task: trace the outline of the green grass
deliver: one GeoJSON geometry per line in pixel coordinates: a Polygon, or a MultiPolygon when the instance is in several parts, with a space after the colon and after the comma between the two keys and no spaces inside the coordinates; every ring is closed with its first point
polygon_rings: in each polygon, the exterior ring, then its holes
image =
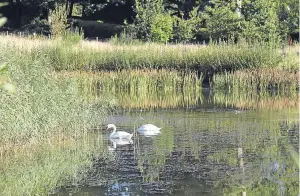
{"type": "Polygon", "coordinates": [[[4,78],[16,87],[15,92],[11,92],[0,89],[0,163],[0,195],[46,195],[55,188],[71,182],[75,176],[75,180],[80,180],[80,173],[84,173],[83,168],[90,167],[93,152],[101,152],[103,145],[98,145],[96,149],[96,142],[103,141],[102,138],[94,137],[95,141],[90,141],[85,137],[91,130],[89,129],[102,125],[103,121],[106,116],[110,101],[103,97],[97,98],[97,102],[93,103],[88,102],[81,96],[78,81],[71,78],[58,78],[49,58],[44,54],[40,52],[32,53],[28,52],[29,48],[22,50],[15,49],[15,45],[9,45],[4,49],[1,44],[0,62],[7,62],[7,69],[4,78]]]}
{"type": "Polygon", "coordinates": [[[78,89],[78,85],[76,81],[68,78],[62,79],[57,79],[54,70],[48,57],[42,53],[36,53],[29,55],[24,52],[16,52],[15,48],[6,48],[6,50],[1,49],[1,54],[0,61],[7,62],[8,66],[7,74],[10,80],[16,87],[16,92],[12,94],[2,90],[0,93],[0,129],[1,133],[0,138],[1,143],[12,141],[25,142],[33,138],[41,138],[46,137],[52,133],[57,131],[70,132],[75,135],[84,132],[90,128],[102,122],[105,115],[107,105],[100,101],[98,106],[93,105],[84,101],[80,95],[78,89]]]}
{"type": "Polygon", "coordinates": [[[204,45],[185,45],[181,44],[173,45],[163,45],[152,43],[135,43],[124,38],[113,38],[109,43],[88,41],[82,41],[78,42],[78,38],[74,35],[74,41],[71,34],[67,38],[63,39],[49,40],[38,39],[34,40],[7,36],[0,36],[0,40],[3,44],[0,47],[0,51],[6,51],[11,50],[14,54],[26,56],[26,58],[38,56],[47,56],[49,64],[57,71],[96,71],[145,70],[165,70],[196,73],[202,77],[209,77],[212,86],[216,89],[230,89],[234,88],[248,90],[265,90],[270,89],[289,90],[293,91],[299,87],[297,74],[298,70],[299,59],[297,55],[297,48],[293,46],[285,48],[285,56],[280,48],[275,48],[263,43],[255,43],[251,45],[243,42],[237,44],[223,43],[204,45]]]}

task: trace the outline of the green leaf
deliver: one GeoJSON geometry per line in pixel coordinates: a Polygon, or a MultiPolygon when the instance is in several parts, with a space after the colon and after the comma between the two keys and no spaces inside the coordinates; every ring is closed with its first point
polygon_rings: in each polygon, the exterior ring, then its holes
{"type": "Polygon", "coordinates": [[[0,19],[0,27],[4,25],[6,23],[7,19],[3,17],[1,18],[0,19]]]}
{"type": "Polygon", "coordinates": [[[2,3],[0,3],[0,7],[8,5],[8,3],[6,2],[2,3]]]}

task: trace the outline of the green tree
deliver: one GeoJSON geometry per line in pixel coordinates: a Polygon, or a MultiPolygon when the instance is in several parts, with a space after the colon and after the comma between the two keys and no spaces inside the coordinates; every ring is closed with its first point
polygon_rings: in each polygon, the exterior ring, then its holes
{"type": "Polygon", "coordinates": [[[241,30],[241,25],[240,27],[241,19],[235,10],[236,10],[236,6],[234,2],[233,2],[216,0],[211,2],[213,3],[209,6],[207,6],[202,14],[202,17],[205,23],[206,33],[214,40],[227,40],[234,37],[237,37],[241,30]]]}
{"type": "Polygon", "coordinates": [[[243,0],[242,9],[242,13],[245,20],[243,27],[242,35],[250,40],[273,41],[278,41],[280,32],[279,25],[279,19],[277,13],[277,6],[278,8],[277,0],[267,0],[269,1],[261,0],[243,0]]]}
{"type": "Polygon", "coordinates": [[[150,36],[151,40],[159,42],[165,42],[169,41],[172,37],[173,27],[172,17],[168,14],[158,14],[153,17],[153,18],[150,25],[150,36]]]}
{"type": "Polygon", "coordinates": [[[193,40],[195,38],[197,31],[198,33],[198,28],[201,21],[201,19],[198,15],[197,12],[199,8],[200,7],[195,7],[190,13],[190,15],[188,19],[184,19],[183,13],[182,15],[181,13],[181,17],[179,17],[175,15],[174,18],[174,38],[180,42],[185,42],[193,40]]]}
{"type": "Polygon", "coordinates": [[[163,0],[136,0],[136,13],[137,13],[135,22],[133,28],[132,32],[136,32],[136,37],[140,39],[148,40],[161,41],[167,41],[172,38],[172,25],[169,25],[173,22],[172,21],[168,12],[166,12],[163,4],[163,0]],[[166,22],[166,26],[165,28],[163,22],[166,22]]]}
{"type": "Polygon", "coordinates": [[[299,1],[297,0],[284,0],[286,1],[277,0],[277,13],[279,20],[279,25],[280,33],[283,39],[286,40],[288,35],[295,33],[299,33],[299,27],[298,29],[299,21],[299,1]]]}

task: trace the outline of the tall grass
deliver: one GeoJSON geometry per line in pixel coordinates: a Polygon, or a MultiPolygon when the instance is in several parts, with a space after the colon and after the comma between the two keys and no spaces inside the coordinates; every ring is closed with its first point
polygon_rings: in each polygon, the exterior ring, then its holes
{"type": "Polygon", "coordinates": [[[31,195],[46,195],[55,191],[54,189],[67,184],[74,185],[78,184],[84,177],[87,171],[92,165],[93,158],[105,156],[106,150],[103,139],[100,134],[91,133],[81,138],[75,138],[67,134],[54,135],[47,141],[16,146],[12,146],[8,149],[4,146],[0,145],[0,165],[1,169],[0,176],[0,189],[1,195],[12,195],[16,196],[31,195]]]}
{"type": "MultiPolygon", "coordinates": [[[[206,74],[210,74],[227,71],[236,70],[247,68],[274,67],[281,65],[286,60],[278,49],[270,47],[264,44],[256,44],[250,45],[245,43],[235,44],[230,44],[224,43],[205,45],[185,45],[181,44],[171,45],[163,45],[151,43],[147,43],[140,45],[118,45],[107,43],[82,41],[78,44],[70,46],[65,44],[64,42],[54,41],[50,44],[45,44],[48,42],[40,40],[40,43],[31,48],[28,52],[33,55],[37,53],[41,53],[49,57],[52,65],[54,65],[56,70],[109,70],[132,69],[161,69],[194,70],[206,74]]],[[[9,45],[15,44],[21,48],[25,46],[32,45],[30,40],[24,40],[20,38],[0,36],[0,41],[4,44],[0,47],[4,49],[9,45]],[[19,40],[22,44],[18,44],[19,40]]],[[[294,68],[298,66],[297,63],[290,63],[294,68]]]]}
{"type": "Polygon", "coordinates": [[[11,141],[20,142],[25,142],[34,139],[40,139],[54,132],[70,132],[76,135],[81,133],[93,126],[100,124],[105,115],[105,105],[100,106],[101,100],[100,101],[99,107],[84,102],[80,96],[77,87],[76,81],[68,78],[62,79],[57,79],[54,70],[48,57],[44,54],[40,52],[29,54],[23,51],[19,51],[11,47],[1,48],[1,52],[0,60],[8,62],[8,76],[16,87],[16,93],[10,94],[4,91],[0,91],[0,133],[0,142],[3,143],[11,141]]]}
{"type": "Polygon", "coordinates": [[[271,89],[279,91],[294,92],[299,89],[299,71],[293,72],[288,71],[277,68],[278,69],[272,68],[262,68],[258,69],[249,69],[241,70],[233,72],[226,72],[223,74],[215,74],[212,79],[211,87],[216,90],[243,91],[265,91],[271,89]]]}
{"type": "Polygon", "coordinates": [[[114,97],[118,101],[118,105],[124,108],[136,109],[139,108],[147,109],[154,108],[165,108],[188,107],[199,105],[198,104],[202,100],[201,87],[203,79],[201,74],[199,78],[195,72],[185,72],[162,70],[133,70],[129,71],[123,70],[124,71],[98,72],[94,73],[90,72],[60,72],[58,75],[63,78],[74,78],[81,84],[79,88],[83,96],[90,102],[94,102],[93,98],[101,97],[104,95],[114,97]]]}

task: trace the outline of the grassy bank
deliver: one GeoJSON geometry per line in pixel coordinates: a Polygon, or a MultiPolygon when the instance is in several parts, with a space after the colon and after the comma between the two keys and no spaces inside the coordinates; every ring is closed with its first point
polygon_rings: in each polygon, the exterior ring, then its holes
{"type": "Polygon", "coordinates": [[[106,116],[110,101],[103,97],[97,99],[96,104],[85,101],[78,88],[78,81],[71,78],[58,78],[49,58],[44,54],[40,52],[34,53],[29,53],[27,48],[20,50],[13,47],[13,45],[9,45],[4,49],[1,44],[0,62],[7,62],[7,69],[4,78],[16,87],[14,92],[5,90],[0,87],[0,169],[0,195],[47,195],[53,188],[61,186],[66,183],[73,184],[72,180],[79,180],[84,173],[84,168],[90,166],[92,162],[94,152],[100,153],[103,149],[102,138],[93,136],[93,141],[88,140],[86,136],[90,131],[90,129],[101,125],[106,116]]]}
{"type": "Polygon", "coordinates": [[[283,56],[281,49],[270,47],[266,44],[259,43],[250,45],[246,43],[232,44],[221,43],[217,44],[201,45],[185,45],[181,44],[173,45],[164,45],[152,43],[146,43],[138,45],[116,45],[108,43],[88,41],[81,41],[78,43],[68,42],[60,40],[29,40],[22,38],[4,36],[0,36],[0,40],[2,44],[1,50],[6,50],[7,47],[14,47],[19,49],[23,53],[25,52],[34,55],[40,53],[48,56],[52,65],[58,70],[112,70],[135,69],[162,69],[191,70],[207,74],[211,74],[248,68],[275,67],[279,67],[282,69],[292,71],[298,70],[298,64],[296,50],[289,48],[285,49],[286,57],[283,56]]]}
{"type": "Polygon", "coordinates": [[[98,107],[85,102],[79,93],[77,86],[76,81],[68,78],[62,79],[58,79],[52,66],[49,58],[43,53],[37,53],[30,55],[23,53],[18,53],[16,49],[12,47],[7,47],[6,50],[1,49],[0,61],[7,62],[8,66],[7,74],[10,80],[16,87],[16,91],[13,95],[5,91],[1,91],[0,96],[0,129],[1,133],[0,138],[1,143],[12,141],[19,142],[26,142],[30,140],[37,140],[46,138],[54,132],[68,132],[75,135],[83,132],[91,127],[95,126],[100,123],[105,115],[106,106],[100,101],[98,107]]]}

